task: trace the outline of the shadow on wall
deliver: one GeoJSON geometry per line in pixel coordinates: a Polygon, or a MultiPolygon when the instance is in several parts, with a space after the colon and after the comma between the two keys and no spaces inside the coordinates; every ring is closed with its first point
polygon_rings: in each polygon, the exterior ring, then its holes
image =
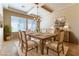
{"type": "Polygon", "coordinates": [[[78,39],[73,32],[70,32],[70,43],[79,44],[78,41],[78,39]]]}

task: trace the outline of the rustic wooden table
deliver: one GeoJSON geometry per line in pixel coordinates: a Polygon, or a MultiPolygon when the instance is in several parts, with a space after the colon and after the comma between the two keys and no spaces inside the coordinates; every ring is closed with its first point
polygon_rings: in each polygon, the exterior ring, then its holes
{"type": "Polygon", "coordinates": [[[41,52],[42,56],[44,53],[44,48],[45,42],[46,40],[50,40],[51,38],[57,36],[54,34],[44,33],[40,33],[28,32],[27,30],[27,35],[30,37],[32,37],[40,40],[40,44],[41,52]]]}

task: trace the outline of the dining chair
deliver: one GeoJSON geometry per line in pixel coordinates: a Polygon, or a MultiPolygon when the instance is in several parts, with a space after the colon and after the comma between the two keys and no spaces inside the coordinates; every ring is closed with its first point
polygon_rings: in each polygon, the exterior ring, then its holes
{"type": "MultiPolygon", "coordinates": [[[[35,38],[30,37],[27,35],[28,40],[32,40],[36,42],[37,44],[38,42],[38,46],[40,44],[40,40],[39,40],[35,38]]],[[[26,35],[29,31],[29,33],[33,33],[33,31],[29,30],[24,31],[26,32],[26,35]]]]}
{"type": "Polygon", "coordinates": [[[59,40],[58,41],[54,41],[49,43],[45,45],[47,50],[47,55],[49,51],[49,49],[55,52],[57,52],[57,53],[59,57],[59,54],[62,50],[64,55],[64,48],[63,43],[65,31],[64,30],[60,30],[56,37],[58,38],[55,38],[59,40]]]}
{"type": "Polygon", "coordinates": [[[21,32],[22,42],[22,50],[24,51],[22,51],[27,57],[27,52],[33,50],[31,49],[35,49],[36,47],[36,52],[38,52],[38,45],[35,41],[31,40],[28,40],[27,36],[25,31],[23,31],[21,32]]]}
{"type": "Polygon", "coordinates": [[[57,41],[57,37],[56,37],[59,31],[58,27],[57,29],[53,28],[55,29],[48,28],[50,29],[46,29],[46,33],[53,34],[51,35],[55,35],[55,36],[51,38],[51,39],[46,41],[46,43],[50,42],[57,41]]]}

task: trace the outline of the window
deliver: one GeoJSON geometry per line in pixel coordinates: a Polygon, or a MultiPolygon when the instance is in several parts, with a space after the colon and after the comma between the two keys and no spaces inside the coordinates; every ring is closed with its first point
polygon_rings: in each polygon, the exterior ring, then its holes
{"type": "Polygon", "coordinates": [[[34,20],[30,19],[27,20],[24,18],[13,16],[11,16],[11,22],[12,32],[18,32],[19,30],[24,31],[26,30],[26,26],[27,28],[28,29],[34,31],[35,31],[36,27],[36,22],[34,20]]]}
{"type": "Polygon", "coordinates": [[[34,20],[30,19],[28,19],[28,29],[34,31],[35,31],[36,27],[36,22],[34,20]]]}
{"type": "Polygon", "coordinates": [[[12,32],[18,32],[19,30],[23,31],[26,30],[26,19],[24,18],[13,16],[11,16],[11,22],[12,32]]]}

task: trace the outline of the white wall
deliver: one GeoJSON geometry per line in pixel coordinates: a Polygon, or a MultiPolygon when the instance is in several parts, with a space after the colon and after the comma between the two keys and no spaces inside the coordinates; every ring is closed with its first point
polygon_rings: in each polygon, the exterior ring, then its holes
{"type": "Polygon", "coordinates": [[[2,8],[2,4],[0,4],[0,15],[3,16],[2,8]]]}
{"type": "Polygon", "coordinates": [[[54,20],[53,15],[49,12],[41,8],[40,7],[41,11],[38,13],[42,13],[40,14],[41,18],[41,23],[40,27],[42,28],[46,28],[45,29],[50,27],[54,24],[54,20]]]}
{"type": "MultiPolygon", "coordinates": [[[[0,49],[1,49],[3,41],[3,28],[0,27],[0,49]]],[[[3,24],[3,9],[1,3],[0,6],[0,24],[3,24]]]]}
{"type": "Polygon", "coordinates": [[[0,4],[0,21],[3,21],[3,11],[2,4],[0,4]]]}
{"type": "MultiPolygon", "coordinates": [[[[43,29],[41,30],[46,29],[48,28],[54,24],[54,20],[55,20],[52,14],[53,13],[51,13],[47,11],[42,8],[39,7],[38,10],[38,14],[41,18],[39,19],[41,20],[40,25],[40,29],[43,29]]],[[[28,13],[31,14],[37,14],[37,8],[35,8],[33,9],[28,13]]]]}

